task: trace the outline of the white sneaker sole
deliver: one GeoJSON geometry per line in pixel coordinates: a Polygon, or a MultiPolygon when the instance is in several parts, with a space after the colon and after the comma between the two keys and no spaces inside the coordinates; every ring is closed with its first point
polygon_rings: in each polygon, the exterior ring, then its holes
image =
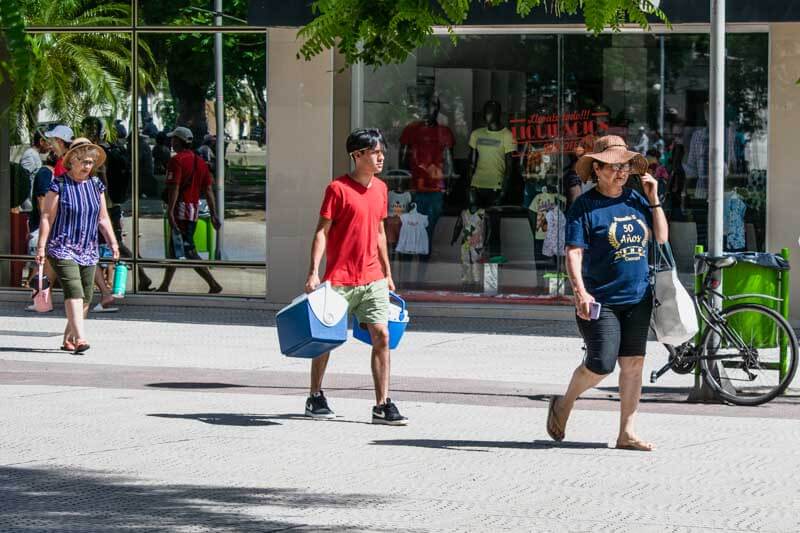
{"type": "Polygon", "coordinates": [[[335,413],[323,414],[315,414],[307,410],[305,412],[305,416],[314,419],[324,420],[329,419],[333,419],[336,417],[335,413]]]}
{"type": "Polygon", "coordinates": [[[373,424],[381,425],[400,426],[405,426],[409,424],[407,419],[402,420],[392,421],[380,418],[374,417],[373,416],[372,421],[373,424]]]}

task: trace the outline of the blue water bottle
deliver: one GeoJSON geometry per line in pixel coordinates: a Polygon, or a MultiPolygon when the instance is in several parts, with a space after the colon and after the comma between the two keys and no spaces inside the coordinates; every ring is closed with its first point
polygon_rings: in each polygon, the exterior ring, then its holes
{"type": "Polygon", "coordinates": [[[114,273],[112,295],[115,298],[123,299],[125,296],[127,285],[127,279],[128,267],[124,262],[118,261],[115,266],[114,273]]]}

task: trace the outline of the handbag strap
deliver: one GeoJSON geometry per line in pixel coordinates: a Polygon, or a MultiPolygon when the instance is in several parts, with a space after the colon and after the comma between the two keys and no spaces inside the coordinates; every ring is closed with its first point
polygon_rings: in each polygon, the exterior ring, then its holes
{"type": "Polygon", "coordinates": [[[653,241],[654,255],[653,270],[657,272],[665,270],[666,269],[659,268],[663,265],[667,266],[669,270],[675,270],[676,264],[669,242],[662,244],[653,241]]]}

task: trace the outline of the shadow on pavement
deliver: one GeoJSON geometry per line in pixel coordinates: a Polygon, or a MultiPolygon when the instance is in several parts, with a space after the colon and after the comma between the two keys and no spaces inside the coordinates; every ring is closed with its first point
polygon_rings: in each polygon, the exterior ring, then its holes
{"type": "Polygon", "coordinates": [[[561,442],[536,440],[532,441],[496,441],[462,440],[413,439],[390,439],[373,441],[371,445],[394,446],[404,446],[439,449],[486,452],[490,451],[475,448],[514,449],[544,450],[549,449],[609,449],[608,443],[590,442],[561,442]]]}
{"type": "MultiPolygon", "coordinates": [[[[83,533],[118,531],[287,531],[363,531],[359,527],[340,525],[322,527],[254,516],[255,508],[266,507],[301,510],[311,507],[338,509],[357,508],[373,509],[385,501],[379,496],[355,494],[337,495],[302,491],[290,488],[200,486],[196,485],[156,485],[105,472],[62,468],[28,468],[0,467],[0,531],[7,533],[39,531],[79,531],[83,533]]],[[[291,510],[280,514],[292,514],[291,510]]]]}
{"type": "Polygon", "coordinates": [[[32,337],[41,338],[59,337],[63,335],[63,332],[32,331],[16,330],[0,330],[0,336],[32,337]]]}
{"type": "Polygon", "coordinates": [[[162,383],[151,383],[146,385],[147,387],[156,388],[181,389],[210,389],[233,388],[246,388],[251,386],[227,383],[207,382],[164,382],[162,383]]]}
{"type": "Polygon", "coordinates": [[[195,420],[209,424],[216,425],[223,425],[244,427],[253,426],[265,426],[282,425],[278,422],[274,422],[274,420],[295,420],[319,423],[326,422],[358,424],[364,424],[371,425],[371,423],[357,420],[348,420],[338,416],[332,419],[313,419],[300,414],[276,414],[272,415],[219,413],[193,413],[185,414],[153,413],[146,416],[161,418],[195,420]]]}
{"type": "Polygon", "coordinates": [[[43,354],[61,354],[66,353],[58,348],[48,349],[36,348],[14,347],[0,347],[0,353],[20,353],[43,354]]]}

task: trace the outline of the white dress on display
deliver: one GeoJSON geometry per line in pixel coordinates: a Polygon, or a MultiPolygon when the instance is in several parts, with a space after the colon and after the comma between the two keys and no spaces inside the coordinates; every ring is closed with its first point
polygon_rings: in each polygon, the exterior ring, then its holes
{"type": "Polygon", "coordinates": [[[547,230],[542,249],[542,254],[549,257],[565,255],[565,237],[566,219],[564,214],[558,207],[554,207],[546,213],[547,230]]]}
{"type": "Polygon", "coordinates": [[[427,255],[429,252],[429,241],[427,232],[428,222],[428,216],[420,213],[414,207],[409,213],[405,213],[400,216],[402,224],[398,241],[395,250],[398,253],[417,255],[427,255]]]}

